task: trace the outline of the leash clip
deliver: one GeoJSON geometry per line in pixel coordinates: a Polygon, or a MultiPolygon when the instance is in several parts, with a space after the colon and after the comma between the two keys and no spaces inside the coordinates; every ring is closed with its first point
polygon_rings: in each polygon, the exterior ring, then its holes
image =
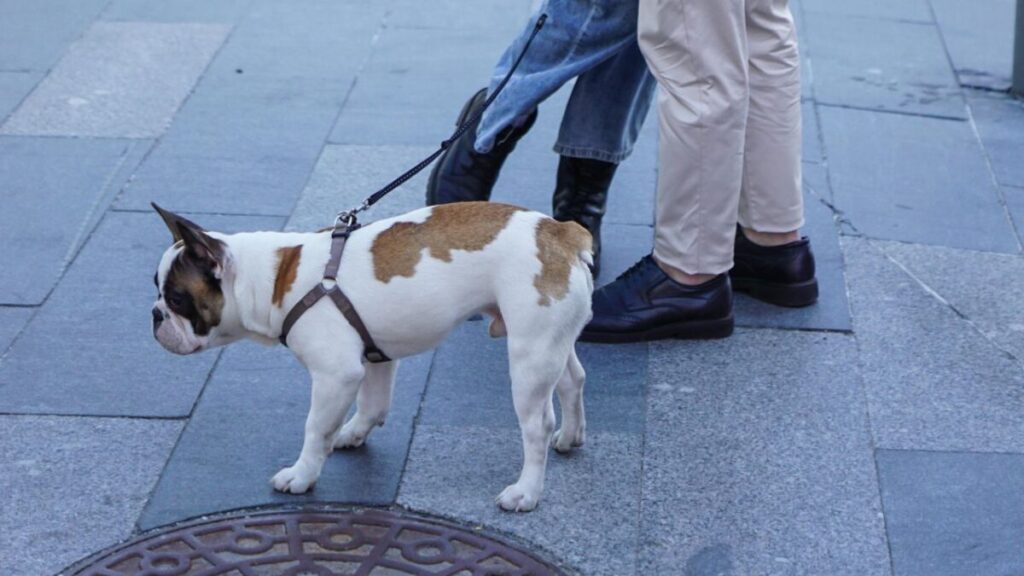
{"type": "Polygon", "coordinates": [[[335,227],[343,226],[349,229],[357,227],[357,214],[369,208],[368,204],[364,201],[361,205],[353,209],[340,212],[336,215],[335,223],[335,227]]]}

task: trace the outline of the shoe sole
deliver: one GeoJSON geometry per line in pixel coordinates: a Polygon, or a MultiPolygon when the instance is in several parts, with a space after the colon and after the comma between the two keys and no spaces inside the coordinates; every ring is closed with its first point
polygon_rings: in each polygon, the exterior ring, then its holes
{"type": "MultiPolygon", "coordinates": [[[[428,178],[426,193],[426,205],[437,205],[437,190],[436,188],[437,174],[450,152],[451,148],[450,146],[435,162],[428,178]]],[[[470,111],[477,99],[478,91],[474,96],[465,103],[456,121],[455,126],[458,127],[462,125],[470,115],[470,111]]],[[[468,130],[462,137],[466,137],[470,134],[468,130]]],[[[454,141],[451,145],[454,146],[454,141]]]]}
{"type": "Polygon", "coordinates": [[[633,332],[599,332],[583,330],[579,340],[584,342],[605,343],[621,343],[640,342],[667,339],[717,339],[729,337],[734,332],[734,319],[732,315],[725,318],[710,320],[688,321],[663,325],[643,331],[633,332]]]}
{"type": "Polygon", "coordinates": [[[731,282],[734,291],[745,293],[754,298],[779,306],[797,308],[804,307],[814,304],[818,299],[819,293],[818,284],[816,279],[800,283],[786,284],[772,283],[750,278],[732,277],[731,282]]]}

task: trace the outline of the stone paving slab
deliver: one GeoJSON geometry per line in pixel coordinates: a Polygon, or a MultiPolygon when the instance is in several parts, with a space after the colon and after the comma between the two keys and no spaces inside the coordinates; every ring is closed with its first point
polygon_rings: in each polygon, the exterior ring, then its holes
{"type": "Polygon", "coordinates": [[[9,114],[15,110],[22,101],[32,90],[43,76],[40,72],[0,72],[0,126],[6,120],[9,114]]]}
{"type": "Polygon", "coordinates": [[[1009,279],[1024,278],[1024,260],[1021,256],[960,250],[940,247],[890,242],[880,243],[875,245],[906,269],[915,277],[944,299],[962,315],[966,317],[984,336],[1019,359],[1024,359],[1024,289],[1009,279]]]}
{"type": "Polygon", "coordinates": [[[32,316],[34,309],[25,307],[0,307],[0,360],[13,341],[32,316]]]}
{"type": "Polygon", "coordinates": [[[226,26],[209,24],[121,23],[102,22],[94,25],[70,47],[69,51],[0,129],[0,133],[96,137],[156,138],[163,132],[230,30],[226,26]]]}
{"type": "MultiPolygon", "coordinates": [[[[829,180],[828,169],[826,165],[804,162],[802,165],[802,182],[805,195],[805,205],[810,203],[811,199],[830,205],[834,202],[834,197],[829,180]]],[[[832,206],[833,216],[834,221],[837,219],[841,220],[844,216],[841,211],[832,206]]],[[[805,214],[805,219],[812,217],[805,214]]]]}
{"type": "Polygon", "coordinates": [[[469,3],[458,0],[439,0],[428,3],[417,0],[392,0],[391,5],[391,13],[388,18],[388,26],[407,28],[475,29],[485,26],[493,32],[495,36],[504,37],[506,42],[510,42],[522,29],[527,23],[532,0],[479,0],[469,3]]]}
{"type": "Polygon", "coordinates": [[[1007,207],[1014,221],[1018,231],[1024,228],[1024,187],[1002,186],[1001,190],[1007,203],[1007,207]]]}
{"type": "Polygon", "coordinates": [[[385,424],[370,435],[365,446],[355,450],[338,451],[329,458],[314,490],[304,495],[286,495],[275,492],[268,481],[282,467],[292,465],[301,450],[304,424],[309,406],[310,384],[307,372],[283,346],[270,350],[254,344],[241,344],[226,352],[179,442],[138,524],[145,529],[214,511],[270,504],[293,504],[315,502],[340,502],[371,505],[390,505],[395,501],[413,427],[433,355],[429,353],[401,361],[395,386],[393,407],[385,424]]]}
{"type": "Polygon", "coordinates": [[[1018,243],[991,180],[983,153],[968,123],[857,110],[822,107],[820,111],[829,159],[829,169],[835,202],[858,230],[870,237],[990,251],[1017,252],[1018,243]]]}
{"type": "Polygon", "coordinates": [[[1024,559],[1020,544],[1024,537],[1024,454],[989,454],[879,450],[877,458],[894,572],[902,576],[953,576],[965,574],[1024,574],[1024,559]]]}
{"type": "MultiPolygon", "coordinates": [[[[946,305],[937,300],[880,252],[871,241],[855,238],[843,238],[855,331],[860,349],[859,366],[863,376],[876,446],[881,448],[935,450],[1024,451],[1024,376],[1020,362],[996,347],[946,305]]],[[[974,282],[973,273],[962,281],[974,282]]]]}
{"type": "MultiPolygon", "coordinates": [[[[814,91],[818,103],[961,119],[966,117],[963,97],[944,50],[937,28],[931,25],[818,13],[811,12],[809,6],[804,19],[812,52],[814,91]]],[[[852,6],[863,3],[845,3],[852,6]]]]}
{"type": "Polygon", "coordinates": [[[511,534],[528,540],[587,576],[619,576],[636,574],[640,486],[642,471],[638,455],[643,449],[641,434],[588,431],[586,445],[566,457],[550,451],[544,493],[538,508],[526,515],[501,512],[493,501],[499,492],[518,477],[522,455],[520,435],[512,430],[477,426],[421,425],[417,426],[397,502],[414,510],[437,514],[511,534]]]}
{"type": "Polygon", "coordinates": [[[859,377],[849,367],[857,362],[855,341],[850,336],[756,330],[743,331],[724,341],[666,342],[652,345],[644,456],[640,574],[814,574],[846,575],[890,574],[870,436],[859,377]]]}
{"type": "MultiPolygon", "coordinates": [[[[423,424],[442,426],[485,426],[504,429],[518,429],[518,422],[513,405],[507,355],[507,339],[492,339],[487,334],[489,319],[468,322],[454,331],[438,349],[419,420],[423,424]]],[[[643,389],[646,378],[647,345],[643,344],[624,346],[613,346],[578,343],[577,352],[587,373],[585,400],[589,431],[626,432],[640,432],[643,428],[643,389]]]]}
{"type": "Polygon", "coordinates": [[[819,13],[837,16],[852,16],[915,22],[931,23],[933,20],[929,9],[928,0],[903,0],[899,1],[885,0],[861,0],[857,2],[845,2],[841,0],[802,0],[805,13],[819,13]]]}
{"type": "Polygon", "coordinates": [[[391,144],[435,146],[450,135],[463,103],[490,78],[491,69],[508,41],[484,29],[458,30],[387,28],[382,33],[364,72],[360,76],[329,138],[330,143],[372,145],[391,144]]]}
{"type": "Polygon", "coordinates": [[[343,97],[352,78],[366,62],[385,17],[387,6],[384,2],[364,3],[355,11],[351,2],[304,1],[299,10],[293,2],[257,0],[233,32],[231,37],[210,67],[208,78],[231,77],[239,73],[262,78],[281,79],[292,78],[345,80],[345,86],[339,92],[343,97]]]}
{"type": "Polygon", "coordinates": [[[1003,185],[1024,187],[1024,164],[1021,160],[1024,156],[1024,103],[1004,95],[986,94],[972,91],[968,99],[975,124],[991,163],[992,169],[998,182],[1003,185]]]}
{"type": "MultiPolygon", "coordinates": [[[[430,147],[407,146],[386,146],[328,145],[324,149],[304,191],[288,222],[287,230],[309,231],[332,225],[337,212],[357,206],[365,199],[434,151],[430,147]]],[[[425,189],[429,168],[391,193],[379,203],[359,217],[364,223],[399,215],[423,207],[425,203],[425,189]]]]}
{"type": "Polygon", "coordinates": [[[119,21],[192,22],[202,22],[233,23],[240,19],[251,5],[254,0],[175,0],[171,2],[164,0],[111,0],[100,17],[104,20],[119,21]]]}
{"type": "Polygon", "coordinates": [[[289,215],[321,151],[326,134],[342,103],[344,81],[291,79],[277,80],[236,75],[233,79],[204,80],[176,117],[174,123],[136,174],[116,204],[117,208],[148,210],[150,200],[172,210],[234,214],[289,215]]]}
{"type": "Polygon", "coordinates": [[[0,0],[0,13],[4,16],[0,26],[0,53],[4,57],[0,61],[0,71],[47,71],[61,56],[72,42],[77,39],[110,0],[55,0],[44,2],[27,2],[23,0],[0,0]]]}
{"type": "Polygon", "coordinates": [[[801,96],[804,101],[813,100],[814,95],[813,74],[813,69],[810,56],[813,50],[807,39],[807,32],[804,20],[804,10],[803,3],[798,0],[790,0],[789,5],[794,21],[798,39],[798,48],[800,55],[801,77],[801,96]]]}
{"type": "Polygon", "coordinates": [[[802,162],[819,164],[825,161],[824,151],[822,147],[822,139],[816,111],[816,104],[812,101],[803,101],[801,110],[802,114],[802,162]]]}
{"type": "Polygon", "coordinates": [[[1015,0],[983,0],[967,3],[956,0],[929,0],[932,7],[944,41],[961,84],[1006,91],[1011,85],[1015,5],[1015,0]]]}
{"type": "MultiPolygon", "coordinates": [[[[155,213],[108,213],[48,300],[8,352],[0,368],[0,412],[95,415],[179,417],[188,416],[219,353],[211,351],[183,358],[167,352],[152,338],[150,313],[156,294],[152,279],[162,253],[170,243],[169,232],[155,213]]],[[[281,228],[280,218],[190,216],[209,229],[230,231],[281,228]]]]}
{"type": "Polygon", "coordinates": [[[754,299],[738,293],[734,302],[734,315],[738,325],[773,328],[851,331],[851,322],[842,255],[839,242],[839,231],[834,219],[834,214],[813,191],[813,180],[824,181],[824,166],[804,163],[804,185],[805,225],[800,233],[810,238],[815,257],[816,274],[819,284],[819,301],[810,307],[793,309],[774,306],[754,299]]]}
{"type": "Polygon", "coordinates": [[[3,560],[3,574],[10,576],[35,576],[54,573],[81,558],[130,536],[134,523],[161,471],[182,427],[178,421],[22,416],[0,416],[0,453],[4,454],[5,465],[0,468],[0,484],[3,488],[0,509],[0,556],[3,560]]]}
{"type": "Polygon", "coordinates": [[[0,252],[0,304],[37,305],[43,302],[61,274],[115,195],[148,148],[150,142],[105,139],[93,141],[74,139],[0,136],[0,180],[3,184],[3,194],[0,198],[0,242],[6,249],[0,252]]]}
{"type": "Polygon", "coordinates": [[[653,248],[653,230],[652,226],[616,224],[612,223],[602,226],[602,265],[600,274],[595,283],[596,288],[611,282],[635,263],[642,257],[651,253],[653,248]]]}

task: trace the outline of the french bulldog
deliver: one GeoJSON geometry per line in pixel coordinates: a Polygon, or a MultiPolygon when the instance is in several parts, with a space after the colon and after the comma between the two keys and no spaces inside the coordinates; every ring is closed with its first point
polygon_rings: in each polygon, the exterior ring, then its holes
{"type": "MultiPolygon", "coordinates": [[[[591,236],[582,226],[509,205],[479,201],[422,208],[397,217],[372,222],[352,232],[343,251],[336,283],[353,304],[377,347],[391,360],[375,364],[364,360],[364,341],[330,298],[322,298],[299,318],[287,336],[287,345],[312,376],[312,397],[301,452],[294,464],[279,471],[270,479],[275,490],[297,494],[307,492],[317,480],[331,450],[361,446],[375,427],[383,424],[390,405],[398,360],[434,348],[457,326],[479,312],[491,316],[490,336],[506,336],[514,406],[521,429],[524,459],[519,479],[499,493],[496,502],[504,510],[526,512],[537,507],[543,488],[548,447],[564,453],[585,443],[584,372],[575,352],[575,342],[591,315],[591,236]],[[557,389],[562,409],[561,428],[556,432],[552,396],[557,389]],[[355,415],[343,422],[354,401],[355,415]]],[[[162,256],[155,278],[159,295],[152,310],[154,338],[167,350],[184,356],[246,338],[277,345],[284,319],[298,300],[323,280],[332,240],[331,229],[314,233],[259,232],[228,234],[213,232],[155,205],[175,240],[162,256]]]]}

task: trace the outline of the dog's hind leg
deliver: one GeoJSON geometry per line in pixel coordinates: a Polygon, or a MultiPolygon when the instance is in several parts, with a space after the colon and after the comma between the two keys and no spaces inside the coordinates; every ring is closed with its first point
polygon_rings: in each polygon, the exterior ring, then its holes
{"type": "Polygon", "coordinates": [[[335,439],[334,449],[354,448],[362,445],[374,427],[383,425],[392,401],[392,389],[398,361],[366,365],[366,373],[360,386],[356,402],[357,411],[340,430],[335,439]]]}
{"type": "Polygon", "coordinates": [[[583,391],[585,380],[585,372],[576,354],[575,349],[571,349],[566,367],[556,386],[562,411],[562,424],[560,429],[555,432],[552,442],[555,450],[561,453],[567,453],[574,447],[578,447],[584,445],[586,424],[583,397],[583,391]]]}
{"type": "Polygon", "coordinates": [[[530,511],[536,507],[543,491],[547,454],[555,424],[552,396],[556,383],[566,366],[567,347],[557,342],[545,343],[543,338],[537,339],[510,334],[508,345],[513,399],[521,430],[524,460],[520,476],[517,482],[507,487],[497,498],[498,506],[507,511],[530,511]]]}

